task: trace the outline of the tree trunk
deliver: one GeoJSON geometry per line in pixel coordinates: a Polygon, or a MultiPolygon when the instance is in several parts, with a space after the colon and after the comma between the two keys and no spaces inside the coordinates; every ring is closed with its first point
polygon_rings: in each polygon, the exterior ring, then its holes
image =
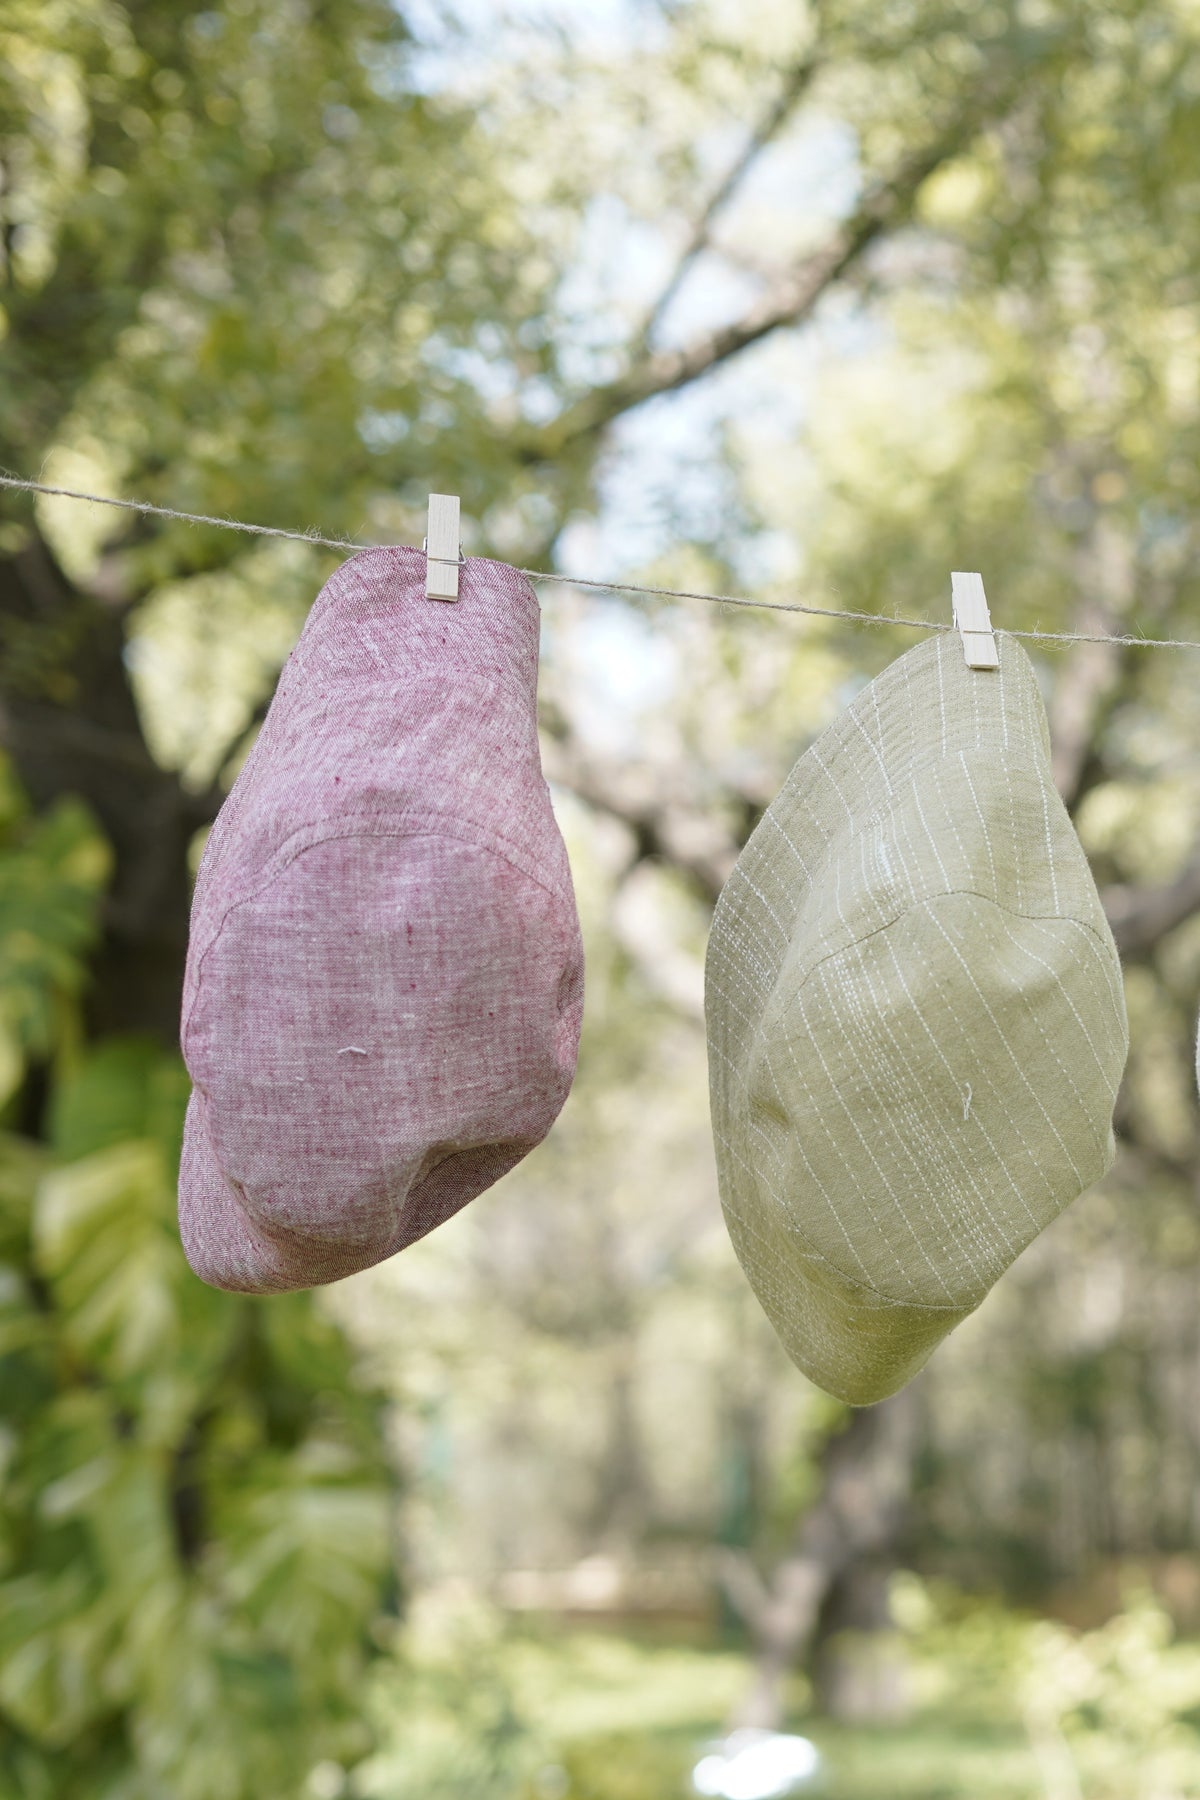
{"type": "Polygon", "coordinates": [[[906,1716],[911,1703],[905,1656],[891,1619],[889,1590],[897,1559],[889,1546],[878,1554],[853,1561],[832,1583],[819,1616],[812,1659],[812,1672],[817,1703],[824,1714],[847,1723],[870,1724],[896,1721],[906,1716]]]}
{"type": "Polygon", "coordinates": [[[753,1592],[755,1581],[726,1564],[727,1588],[750,1625],[755,1644],[755,1679],[732,1722],[735,1726],[779,1729],[784,1716],[784,1687],[788,1673],[799,1665],[813,1642],[823,1606],[835,1584],[856,1569],[887,1568],[906,1517],[917,1434],[917,1401],[911,1386],[875,1407],[855,1411],[844,1431],[829,1440],[824,1460],[825,1479],[821,1496],[801,1522],[793,1549],[775,1569],[768,1587],[753,1592]]]}
{"type": "Polygon", "coordinates": [[[36,810],[42,811],[64,794],[80,796],[93,810],[115,854],[114,872],[102,913],[103,937],[93,961],[94,980],[84,1005],[88,1035],[145,1030],[170,1047],[177,1045],[180,996],[187,943],[191,885],[187,856],[192,834],[213,812],[212,798],[188,795],[174,774],[159,767],[147,749],[124,659],[124,609],[81,592],[67,580],[44,541],[31,530],[24,548],[0,562],[0,740],[36,810]]]}

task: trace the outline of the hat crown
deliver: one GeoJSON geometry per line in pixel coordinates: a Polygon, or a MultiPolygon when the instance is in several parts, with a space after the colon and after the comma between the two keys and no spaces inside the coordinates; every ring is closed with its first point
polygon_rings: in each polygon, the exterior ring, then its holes
{"type": "Polygon", "coordinates": [[[327,837],[330,818],[345,830],[384,810],[393,822],[446,826],[509,858],[557,893],[572,894],[562,838],[544,828],[549,800],[541,771],[536,722],[539,608],[529,583],[506,565],[472,558],[465,568],[461,602],[452,609],[424,598],[424,555],[400,546],[364,552],[342,565],[324,586],[283,669],[260,732],[208,838],[193,898],[190,966],[197,969],[205,946],[219,928],[227,894],[268,878],[312,834],[327,837]]]}

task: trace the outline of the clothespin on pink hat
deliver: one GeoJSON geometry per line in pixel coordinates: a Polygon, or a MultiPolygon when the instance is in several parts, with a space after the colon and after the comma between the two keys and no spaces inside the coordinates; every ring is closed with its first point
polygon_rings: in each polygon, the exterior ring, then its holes
{"type": "Polygon", "coordinates": [[[431,494],[429,498],[427,532],[424,545],[427,560],[425,593],[428,598],[455,603],[459,598],[459,567],[462,560],[460,544],[460,500],[458,496],[431,494]]]}
{"type": "Polygon", "coordinates": [[[978,572],[952,572],[952,610],[954,625],[961,635],[966,663],[972,669],[999,669],[999,658],[982,578],[978,572]]]}

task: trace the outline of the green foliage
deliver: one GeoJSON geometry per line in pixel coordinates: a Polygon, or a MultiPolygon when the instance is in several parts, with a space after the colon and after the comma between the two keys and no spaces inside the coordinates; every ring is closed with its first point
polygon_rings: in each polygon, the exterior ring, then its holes
{"type": "Polygon", "coordinates": [[[72,1005],[86,977],[86,955],[96,941],[96,905],[109,876],[111,857],[86,805],[67,796],[38,818],[32,818],[5,762],[0,761],[0,1112],[21,1081],[27,1060],[48,1058],[56,1044],[71,1037],[72,1005]]]}
{"type": "MultiPolygon", "coordinates": [[[[175,1228],[172,1144],[179,1130],[178,1108],[164,1138],[132,1137],[82,1154],[84,1118],[138,1059],[122,1045],[100,1047],[57,1106],[75,1158],[3,1140],[5,1469],[3,1579],[0,1583],[0,1736],[17,1793],[38,1793],[36,1770],[52,1770],[55,1795],[99,1795],[98,1767],[116,1795],[289,1796],[319,1755],[360,1753],[369,1742],[357,1717],[358,1693],[389,1566],[388,1498],[373,1405],[359,1392],[343,1342],[306,1295],[265,1303],[206,1290],[185,1268],[175,1228]]],[[[144,1111],[157,1111],[179,1071],[141,1057],[144,1111]]],[[[124,1111],[138,1107],[127,1085],[124,1111]]]]}
{"type": "Polygon", "coordinates": [[[1133,1594],[1122,1612],[1100,1628],[1078,1635],[1050,1621],[1039,1622],[1028,1634],[1028,1661],[1019,1686],[1028,1732],[1044,1765],[1071,1759],[1082,1773],[1088,1800],[1169,1800],[1194,1790],[1200,1775],[1200,1644],[1176,1642],[1169,1617],[1149,1593],[1133,1594]]]}
{"type": "Polygon", "coordinates": [[[357,1800],[523,1800],[528,1779],[544,1759],[535,1729],[518,1706],[501,1644],[471,1628],[456,1630],[435,1652],[402,1650],[392,1662],[379,1664],[373,1689],[373,1706],[381,1745],[377,1753],[354,1770],[350,1791],[357,1800]]]}
{"type": "MultiPolygon", "coordinates": [[[[909,1718],[882,1725],[838,1724],[797,1705],[785,1726],[814,1740],[824,1760],[823,1793],[847,1800],[1137,1800],[1182,1800],[1200,1790],[1200,1646],[1176,1640],[1159,1604],[1137,1591],[1108,1623],[1084,1632],[904,1574],[894,1589],[913,1702],[909,1718]]],[[[688,1793],[688,1773],[752,1677],[747,1660],[727,1654],[580,1630],[541,1635],[506,1628],[478,1613],[464,1621],[460,1601],[453,1624],[410,1630],[401,1656],[378,1664],[371,1690],[381,1749],[348,1774],[330,1769],[322,1793],[333,1800],[635,1800],[663,1800],[688,1793]]]]}
{"type": "Polygon", "coordinates": [[[896,1582],[895,1609],[914,1656],[914,1685],[925,1715],[954,1715],[989,1730],[1020,1721],[1048,1800],[1068,1795],[1088,1800],[1171,1800],[1195,1792],[1200,1781],[1200,1644],[1179,1640],[1163,1605],[1147,1590],[1130,1581],[1122,1608],[1103,1624],[1085,1631],[923,1583],[907,1574],[896,1582]]]}
{"type": "Polygon", "coordinates": [[[354,1770],[343,1787],[329,1790],[359,1800],[567,1800],[658,1800],[678,1793],[694,1747],[715,1731],[749,1675],[742,1657],[669,1644],[656,1647],[604,1632],[520,1629],[463,1594],[449,1591],[425,1596],[415,1608],[395,1657],[378,1664],[372,1679],[372,1712],[380,1739],[377,1753],[354,1770]]]}
{"type": "Polygon", "coordinates": [[[564,1784],[563,1794],[573,1800],[650,1800],[651,1795],[684,1793],[687,1771],[696,1759],[695,1745],[671,1736],[649,1738],[616,1733],[570,1746],[564,1753],[562,1767],[564,1784]]]}
{"type": "MultiPolygon", "coordinates": [[[[506,485],[486,426],[482,389],[512,391],[545,361],[530,331],[555,271],[502,188],[484,115],[474,105],[423,92],[409,71],[414,46],[401,9],[382,0],[190,0],[16,1],[0,19],[0,157],[5,167],[6,254],[0,267],[0,462],[34,468],[53,445],[82,444],[111,474],[168,505],[358,533],[368,498],[418,482],[486,500],[506,485]]],[[[131,549],[126,568],[142,592],[170,576],[237,558],[246,546],[224,533],[182,527],[131,549]]]]}
{"type": "Polygon", "coordinates": [[[107,865],[106,851],[81,807],[65,802],[34,822],[10,788],[0,844],[0,953],[7,1024],[17,1051],[57,1059],[44,1143],[0,1133],[0,1795],[43,1800],[290,1800],[320,1756],[360,1756],[370,1743],[358,1699],[391,1569],[388,1484],[375,1400],[360,1389],[344,1340],[307,1294],[261,1301],[206,1289],[185,1266],[175,1220],[175,1176],[188,1081],[178,1058],[137,1037],[64,1050],[107,865]]]}

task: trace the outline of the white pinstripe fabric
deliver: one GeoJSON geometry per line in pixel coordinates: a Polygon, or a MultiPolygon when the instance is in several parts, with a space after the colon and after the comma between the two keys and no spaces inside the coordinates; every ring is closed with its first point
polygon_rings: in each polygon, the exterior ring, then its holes
{"type": "Polygon", "coordinates": [[[1001,639],[999,673],[967,670],[958,639],[947,635],[925,642],[894,662],[801,758],[744,849],[717,906],[706,961],[706,998],[712,1114],[723,1209],[739,1260],[794,1362],[824,1389],[854,1404],[870,1404],[901,1388],[1041,1230],[1113,1163],[1112,1109],[1129,1045],[1119,960],[1083,850],[1051,780],[1046,716],[1027,655],[1010,637],[1001,639]]]}

